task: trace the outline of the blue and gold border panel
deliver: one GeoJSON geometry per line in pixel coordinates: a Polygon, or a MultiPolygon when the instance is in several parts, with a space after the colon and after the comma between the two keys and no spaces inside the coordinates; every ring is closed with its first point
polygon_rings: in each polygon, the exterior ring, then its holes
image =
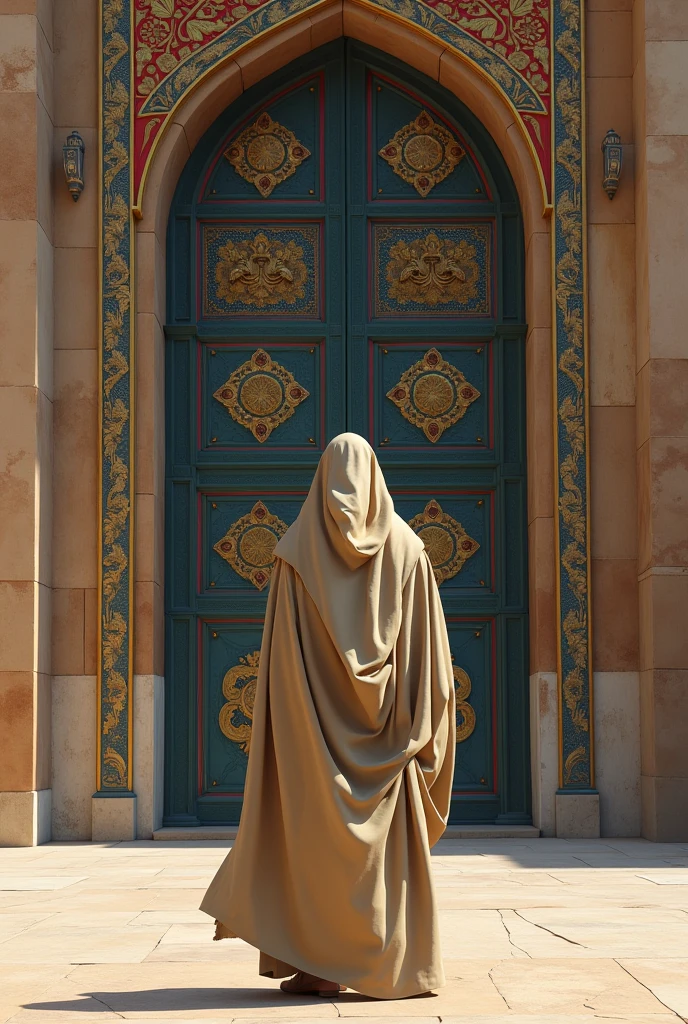
{"type": "Polygon", "coordinates": [[[584,0],[553,0],[554,119],[553,175],[554,189],[553,257],[554,267],[554,401],[556,498],[558,653],[560,732],[560,792],[590,791],[594,788],[591,647],[589,482],[588,437],[589,432],[587,335],[584,74],[583,26],[584,0]]]}
{"type": "Polygon", "coordinates": [[[131,137],[132,133],[132,12],[129,0],[101,0],[100,167],[100,295],[101,319],[100,372],[100,462],[98,715],[97,794],[122,795],[132,792],[132,712],[133,534],[132,511],[133,458],[133,250],[131,137]]]}

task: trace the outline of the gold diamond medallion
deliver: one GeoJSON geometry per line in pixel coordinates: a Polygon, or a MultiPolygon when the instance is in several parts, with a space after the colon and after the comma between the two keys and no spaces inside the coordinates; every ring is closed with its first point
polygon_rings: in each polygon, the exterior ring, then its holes
{"type": "Polygon", "coordinates": [[[433,499],[426,505],[424,510],[408,522],[410,526],[423,542],[434,572],[438,585],[458,574],[464,564],[480,547],[479,543],[470,537],[459,522],[447,513],[443,512],[438,502],[433,499]]]}
{"type": "Polygon", "coordinates": [[[223,678],[222,691],[226,701],[220,710],[218,718],[220,730],[230,740],[238,744],[245,753],[249,755],[259,664],[260,652],[257,650],[240,658],[239,663],[228,670],[223,678]]]}
{"type": "Polygon", "coordinates": [[[249,581],[260,591],[266,586],[270,579],[274,563],[274,548],[287,529],[287,525],[270,511],[259,499],[250,511],[232,524],[226,534],[214,544],[214,550],[243,578],[249,581]]]}
{"type": "Polygon", "coordinates": [[[480,397],[480,392],[468,382],[461,371],[445,359],[437,349],[432,348],[424,354],[423,358],[404,371],[399,381],[386,395],[398,408],[405,419],[422,430],[429,441],[435,443],[446,429],[461,419],[470,405],[480,397]]]}
{"type": "Polygon", "coordinates": [[[241,177],[253,184],[263,198],[267,198],[278,184],[294,174],[299,165],[312,154],[300,143],[292,131],[272,119],[267,112],[263,112],[253,124],[242,131],[225,152],[225,157],[241,177]]]}
{"type": "Polygon", "coordinates": [[[273,430],[292,416],[295,409],[311,394],[300,385],[286,368],[272,360],[265,350],[257,349],[250,358],[235,369],[226,382],[212,396],[223,405],[235,421],[248,428],[259,443],[265,442],[273,430]]]}
{"type": "Polygon", "coordinates": [[[414,187],[424,199],[433,187],[446,178],[460,162],[466,153],[447,129],[433,120],[428,111],[422,111],[415,119],[397,131],[390,141],[379,151],[379,155],[390,165],[395,173],[414,187]]]}

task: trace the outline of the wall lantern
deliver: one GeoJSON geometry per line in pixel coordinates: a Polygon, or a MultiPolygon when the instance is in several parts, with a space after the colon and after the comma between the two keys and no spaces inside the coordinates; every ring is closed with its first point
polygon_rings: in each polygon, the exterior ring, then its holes
{"type": "Polygon", "coordinates": [[[67,138],[63,148],[63,165],[68,189],[74,201],[78,201],[84,186],[84,178],[83,174],[85,145],[83,140],[78,132],[73,131],[67,138]]]}
{"type": "Polygon", "coordinates": [[[611,128],[607,133],[602,144],[604,174],[603,187],[610,200],[614,198],[619,185],[622,167],[622,146],[620,136],[611,128]]]}

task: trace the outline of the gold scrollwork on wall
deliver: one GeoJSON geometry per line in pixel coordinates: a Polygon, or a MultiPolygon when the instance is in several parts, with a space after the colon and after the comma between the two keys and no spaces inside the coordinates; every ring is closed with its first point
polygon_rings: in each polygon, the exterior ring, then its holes
{"type": "Polygon", "coordinates": [[[245,129],[230,145],[224,154],[237,173],[248,182],[253,184],[263,198],[268,197],[277,185],[294,174],[299,165],[311,155],[309,150],[301,144],[292,131],[272,119],[267,112],[263,112],[253,124],[245,129]]]}
{"type": "Polygon", "coordinates": [[[467,560],[480,548],[479,543],[469,536],[460,523],[450,515],[444,512],[438,502],[433,499],[427,503],[424,510],[409,521],[410,526],[423,542],[432,566],[438,585],[458,574],[467,560]]]}
{"type": "Polygon", "coordinates": [[[260,651],[256,650],[248,655],[240,657],[239,664],[229,669],[223,678],[222,691],[226,701],[220,710],[218,718],[220,730],[230,740],[238,744],[244,753],[249,754],[259,663],[260,651]]]}
{"type": "Polygon", "coordinates": [[[260,444],[266,441],[274,429],[292,416],[296,407],[309,397],[309,393],[285,367],[273,361],[265,350],[259,348],[251,357],[234,370],[226,382],[212,396],[225,407],[233,419],[249,430],[260,444]]]}
{"type": "Polygon", "coordinates": [[[466,153],[449,131],[434,121],[427,111],[422,111],[418,117],[397,131],[387,144],[378,153],[392,168],[395,173],[414,187],[422,197],[426,197],[433,187],[445,179],[461,161],[466,153]]]}
{"type": "Polygon", "coordinates": [[[403,304],[410,301],[428,306],[434,306],[453,302],[466,303],[477,296],[480,267],[476,258],[476,247],[464,239],[455,242],[447,238],[442,239],[434,232],[429,232],[425,237],[409,241],[402,239],[390,248],[390,258],[386,270],[386,277],[389,284],[389,297],[403,304]]]}
{"type": "Polygon", "coordinates": [[[423,357],[404,372],[398,382],[386,395],[398,408],[404,418],[422,430],[429,441],[436,442],[445,430],[460,420],[470,405],[480,397],[480,392],[468,382],[460,370],[442,357],[438,349],[430,348],[423,357]]]}
{"type": "Polygon", "coordinates": [[[218,297],[229,303],[239,302],[250,306],[263,307],[285,303],[291,305],[304,298],[308,271],[303,258],[303,248],[292,239],[285,242],[270,237],[260,230],[254,237],[235,241],[230,240],[219,249],[215,275],[218,297]]]}
{"type": "Polygon", "coordinates": [[[232,524],[226,534],[214,544],[214,550],[243,578],[249,581],[260,591],[267,585],[271,576],[274,563],[274,548],[287,529],[287,525],[280,519],[269,511],[262,501],[257,501],[250,512],[241,517],[232,524]]]}
{"type": "Polygon", "coordinates": [[[476,723],[476,714],[474,709],[468,701],[472,689],[470,677],[464,669],[453,665],[453,671],[455,687],[456,711],[456,744],[461,743],[468,739],[475,729],[476,723]]]}

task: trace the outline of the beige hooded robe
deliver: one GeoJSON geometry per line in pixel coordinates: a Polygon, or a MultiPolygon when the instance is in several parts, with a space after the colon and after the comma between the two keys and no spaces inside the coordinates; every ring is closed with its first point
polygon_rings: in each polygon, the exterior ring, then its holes
{"type": "Polygon", "coordinates": [[[454,761],[455,727],[453,675],[443,611],[432,569],[420,539],[396,513],[374,453],[363,437],[348,432],[335,438],[325,450],[300,514],[277,546],[262,643],[244,806],[236,842],[209,888],[200,908],[218,921],[218,937],[237,935],[261,950],[260,973],[278,978],[301,970],[377,998],[399,998],[432,990],[444,983],[429,849],[443,835],[449,810],[454,761]]]}

